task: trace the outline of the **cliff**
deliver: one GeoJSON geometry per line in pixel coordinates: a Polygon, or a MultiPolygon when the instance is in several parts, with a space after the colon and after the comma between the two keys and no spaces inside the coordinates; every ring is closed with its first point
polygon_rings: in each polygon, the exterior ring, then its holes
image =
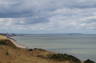
{"type": "Polygon", "coordinates": [[[81,63],[81,61],[77,58],[71,55],[65,54],[61,54],[49,51],[42,49],[34,48],[36,49],[31,49],[23,48],[19,47],[15,44],[8,38],[4,36],[1,36],[0,34],[0,63],[81,63]]]}

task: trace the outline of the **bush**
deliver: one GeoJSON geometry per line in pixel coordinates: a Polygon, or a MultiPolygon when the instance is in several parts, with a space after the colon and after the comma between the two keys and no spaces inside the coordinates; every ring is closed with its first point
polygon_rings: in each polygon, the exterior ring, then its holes
{"type": "Polygon", "coordinates": [[[16,48],[16,47],[11,41],[6,39],[7,40],[0,40],[0,45],[5,45],[10,46],[16,48]]]}
{"type": "Polygon", "coordinates": [[[51,59],[59,61],[66,61],[66,60],[78,63],[81,63],[81,61],[75,57],[71,55],[65,54],[51,54],[53,55],[48,55],[48,58],[51,59]]]}
{"type": "Polygon", "coordinates": [[[28,49],[28,51],[33,51],[33,49],[28,49]]]}
{"type": "Polygon", "coordinates": [[[9,56],[9,52],[7,50],[6,55],[9,56]]]}
{"type": "Polygon", "coordinates": [[[6,45],[5,40],[0,40],[0,45],[6,45]]]}
{"type": "Polygon", "coordinates": [[[33,50],[45,51],[46,51],[46,50],[39,48],[34,48],[33,50]]]}
{"type": "Polygon", "coordinates": [[[95,63],[95,62],[89,59],[85,61],[83,62],[85,63],[95,63]]]}

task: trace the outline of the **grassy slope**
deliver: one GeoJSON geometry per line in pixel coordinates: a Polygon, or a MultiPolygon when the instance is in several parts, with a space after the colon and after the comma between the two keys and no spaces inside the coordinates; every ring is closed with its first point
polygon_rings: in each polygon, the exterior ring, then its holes
{"type": "Polygon", "coordinates": [[[8,39],[6,36],[0,35],[0,40],[3,40],[8,39]]]}
{"type": "MultiPolygon", "coordinates": [[[[69,57],[67,57],[61,54],[62,55],[59,55],[55,53],[41,49],[24,49],[15,47],[15,45],[11,43],[10,39],[9,41],[5,41],[9,39],[8,38],[4,36],[0,35],[0,63],[78,63],[76,62],[75,61],[74,59],[70,60],[69,59],[68,61],[69,57]],[[57,60],[60,58],[62,59],[63,57],[63,59],[68,58],[66,60],[62,61],[57,60]],[[50,56],[52,57],[47,57],[50,56]]],[[[79,63],[81,62],[77,62],[79,63]]]]}

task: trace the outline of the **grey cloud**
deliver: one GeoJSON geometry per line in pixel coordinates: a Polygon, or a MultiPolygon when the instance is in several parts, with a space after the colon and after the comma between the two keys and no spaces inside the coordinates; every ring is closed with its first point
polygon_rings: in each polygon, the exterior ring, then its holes
{"type": "Polygon", "coordinates": [[[44,23],[48,22],[48,19],[44,17],[33,18],[29,17],[28,18],[20,19],[16,20],[14,23],[14,25],[31,25],[39,23],[44,23]]]}
{"type": "Polygon", "coordinates": [[[6,0],[5,2],[2,0],[0,2],[1,2],[0,5],[0,18],[14,18],[15,16],[15,18],[19,17],[23,17],[32,16],[33,15],[32,10],[26,9],[27,8],[23,9],[25,8],[21,5],[22,3],[22,1],[20,0],[21,1],[17,0],[18,1],[14,0],[15,1],[9,0],[8,1],[6,0]]]}
{"type": "Polygon", "coordinates": [[[95,25],[94,23],[96,23],[95,19],[91,18],[93,19],[88,19],[85,21],[80,20],[82,19],[89,16],[95,16],[96,14],[96,1],[94,0],[0,0],[1,4],[0,2],[0,18],[12,18],[13,20],[13,23],[11,23],[15,26],[16,25],[22,25],[21,29],[22,28],[26,27],[26,25],[28,25],[30,29],[32,27],[38,29],[36,30],[42,29],[47,30],[51,30],[49,29],[57,31],[58,30],[63,31],[68,29],[69,26],[71,28],[69,29],[76,30],[76,26],[78,29],[82,29],[84,27],[80,25],[83,23],[87,24],[85,26],[86,28],[91,27],[95,28],[95,25]],[[24,18],[23,20],[21,19],[17,19],[20,18],[24,18]],[[42,23],[40,26],[40,24],[38,25],[38,23],[42,23]],[[57,10],[60,10],[58,13],[57,10]],[[56,12],[56,13],[53,12],[57,11],[56,12]],[[16,20],[14,20],[15,17],[16,20]],[[33,25],[36,24],[37,24],[37,25],[33,25]],[[92,26],[93,24],[94,26],[92,26]],[[54,17],[55,16],[57,17],[54,17]]]}
{"type": "Polygon", "coordinates": [[[46,11],[50,12],[51,11],[61,8],[95,8],[96,6],[96,1],[94,0],[78,0],[80,1],[76,0],[59,0],[61,1],[57,0],[15,0],[11,1],[13,0],[7,0],[9,1],[5,0],[7,3],[10,3],[8,4],[2,4],[3,2],[2,3],[3,0],[1,0],[1,4],[0,5],[1,5],[0,10],[0,17],[6,17],[4,18],[9,17],[25,17],[23,16],[27,17],[25,16],[31,16],[41,14],[48,14],[46,11]]]}
{"type": "Polygon", "coordinates": [[[96,19],[90,19],[85,22],[86,23],[96,23],[96,19]]]}
{"type": "Polygon", "coordinates": [[[31,13],[28,11],[23,11],[21,12],[14,12],[4,13],[0,13],[0,18],[12,18],[25,17],[32,16],[33,13],[31,13]]]}

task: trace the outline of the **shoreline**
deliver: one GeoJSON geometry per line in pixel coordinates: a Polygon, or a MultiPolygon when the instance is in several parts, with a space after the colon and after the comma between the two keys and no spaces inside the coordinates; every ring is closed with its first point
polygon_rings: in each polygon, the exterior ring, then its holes
{"type": "Polygon", "coordinates": [[[17,43],[15,39],[11,37],[6,35],[6,39],[7,37],[16,47],[21,48],[28,48],[23,45],[17,43]]]}
{"type": "MultiPolygon", "coordinates": [[[[92,57],[89,55],[85,55],[85,58],[83,55],[79,54],[76,53],[76,54],[68,52],[63,52],[64,53],[66,53],[70,54],[79,58],[79,59],[84,61],[85,60],[90,59],[94,61],[96,60],[94,59],[92,58],[96,58],[94,56],[92,57]]],[[[40,48],[42,49],[48,50],[51,51],[58,53],[62,53],[62,52],[62,51],[70,50],[72,50],[72,48],[67,48],[69,49],[65,48],[40,48]],[[51,49],[57,49],[55,50],[49,50],[51,49]],[[63,49],[64,49],[65,50],[63,50],[63,49]],[[58,51],[57,52],[57,50],[58,50],[58,51]]],[[[32,47],[27,47],[29,46],[25,47],[31,49],[32,47]]],[[[33,48],[39,48],[41,47],[35,47],[33,46],[33,48]]],[[[76,49],[78,49],[77,47],[76,49]]],[[[81,49],[82,49],[82,48],[81,47],[81,49]]],[[[86,49],[86,48],[85,47],[85,49],[86,49]]],[[[74,50],[75,50],[75,49],[74,48],[74,50]]]]}
{"type": "MultiPolygon", "coordinates": [[[[29,53],[28,54],[30,54],[30,52],[32,52],[33,56],[39,57],[42,58],[43,57],[44,58],[48,57],[44,55],[46,51],[47,52],[47,54],[52,54],[53,56],[51,57],[50,56],[48,58],[50,58],[51,61],[52,59],[54,60],[57,61],[57,60],[60,59],[60,62],[62,62],[61,59],[66,58],[66,55],[68,56],[68,58],[67,59],[70,58],[70,59],[69,59],[68,62],[71,62],[69,60],[73,58],[73,59],[76,59],[76,61],[79,61],[79,63],[80,63],[81,60],[76,57],[74,55],[62,54],[61,53],[56,53],[55,51],[53,54],[52,51],[49,52],[49,50],[46,50],[47,49],[35,48],[35,49],[33,49],[31,48],[30,50],[29,48],[26,47],[19,44],[14,40],[7,37],[6,37],[8,41],[9,40],[8,43],[6,43],[6,46],[9,43],[9,46],[10,46],[10,43],[12,43],[13,45],[11,45],[12,46],[14,47],[15,44],[16,48],[20,48],[22,51],[24,50],[29,53]],[[71,56],[72,58],[69,57],[71,56]],[[44,56],[42,56],[43,54],[44,56]],[[54,57],[55,54],[55,57],[54,57]],[[57,58],[54,58],[57,57],[57,58]],[[57,58],[59,58],[57,59],[57,58]],[[60,58],[62,58],[60,59],[60,58]],[[9,42],[10,42],[10,43],[9,42]],[[29,51],[29,52],[28,52],[29,51]],[[56,59],[57,59],[57,60],[56,59]],[[80,60],[80,61],[79,60],[80,60]]],[[[85,61],[92,61],[92,60],[89,60],[89,59],[85,61]]],[[[18,53],[21,51],[18,51],[18,53]]],[[[24,53],[24,55],[27,55],[24,53]]],[[[74,60],[71,60],[74,61],[74,60]]],[[[14,53],[12,52],[12,53],[14,53]]],[[[1,44],[2,44],[2,43],[1,44]]],[[[14,49],[15,50],[15,49],[14,49]]]]}
{"type": "Polygon", "coordinates": [[[13,39],[9,39],[16,47],[21,48],[28,48],[22,45],[17,43],[15,39],[15,42],[13,39]]]}

